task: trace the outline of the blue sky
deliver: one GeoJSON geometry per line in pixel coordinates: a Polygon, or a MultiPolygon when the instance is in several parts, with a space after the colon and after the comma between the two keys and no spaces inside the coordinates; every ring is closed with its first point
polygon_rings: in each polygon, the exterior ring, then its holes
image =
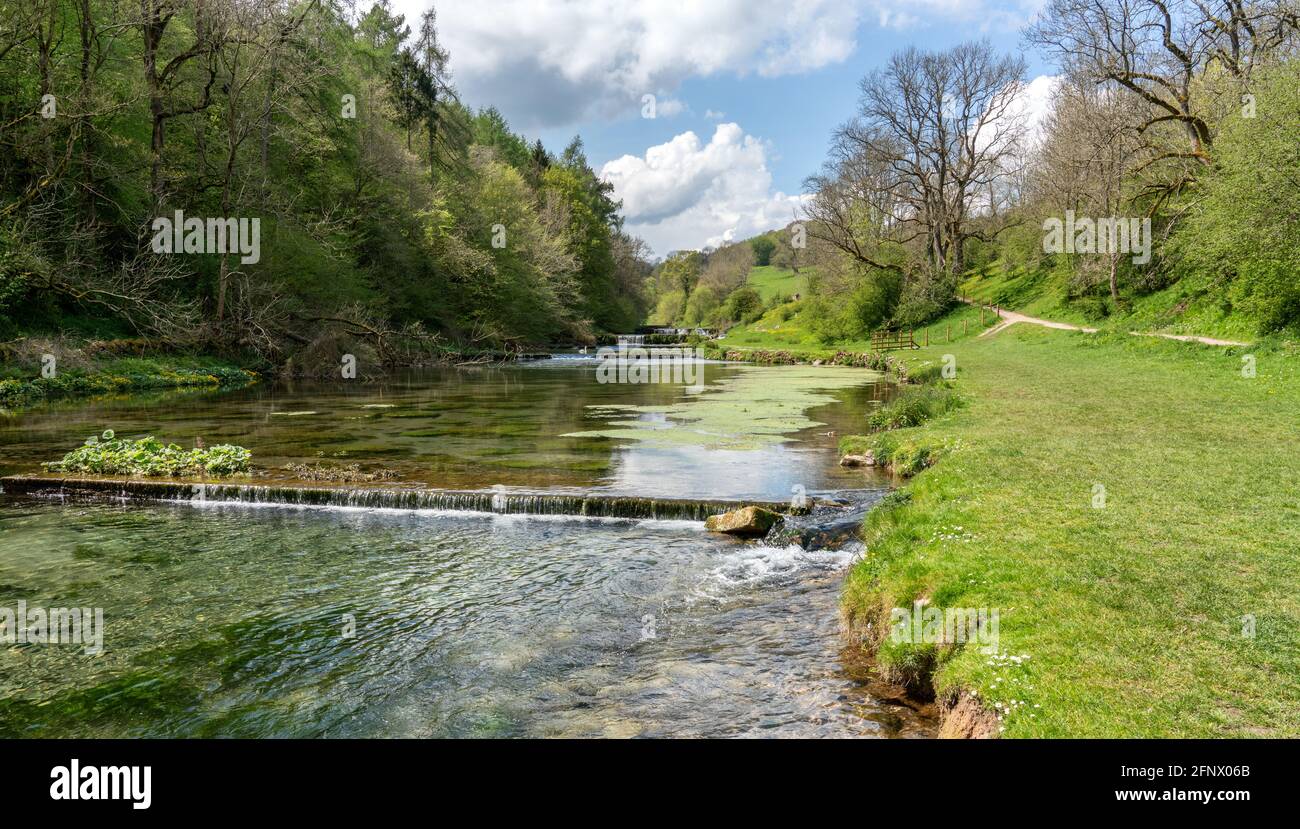
{"type": "MultiPolygon", "coordinates": [[[[798,0],[557,0],[441,0],[437,6],[440,33],[451,54],[452,74],[465,102],[472,106],[496,105],[515,129],[557,151],[580,133],[592,165],[613,183],[624,202],[629,229],[649,242],[656,254],[741,238],[790,222],[805,178],[821,166],[832,130],[853,114],[859,79],[907,44],[937,50],[969,39],[987,38],[1001,51],[1024,54],[1030,65],[1027,80],[1054,72],[1038,55],[1024,50],[1019,31],[1043,0],[798,0]],[[656,117],[642,118],[643,95],[655,95],[656,117]]],[[[429,0],[395,0],[393,6],[414,22],[429,0]]]]}

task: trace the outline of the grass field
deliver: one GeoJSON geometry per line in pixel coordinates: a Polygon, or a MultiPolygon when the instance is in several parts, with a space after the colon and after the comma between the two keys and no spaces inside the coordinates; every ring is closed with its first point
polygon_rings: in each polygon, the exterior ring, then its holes
{"type": "Polygon", "coordinates": [[[803,268],[798,275],[791,270],[769,265],[752,267],[746,282],[757,290],[765,303],[777,296],[792,298],[795,294],[804,295],[807,290],[807,268],[803,268]]]}
{"type": "Polygon", "coordinates": [[[1086,335],[1018,325],[991,337],[932,346],[907,356],[911,362],[931,362],[952,353],[958,367],[954,386],[967,405],[922,426],[888,433],[892,440],[923,440],[949,451],[867,521],[868,554],[847,577],[843,603],[855,624],[888,622],[890,609],[923,597],[933,608],[996,608],[1000,613],[999,656],[982,654],[973,644],[940,653],[933,646],[885,643],[877,657],[884,668],[902,673],[938,655],[934,683],[941,696],[974,691],[988,711],[1003,711],[1003,737],[1300,736],[1300,383],[1300,354],[1294,344],[1273,344],[1253,352],[1115,335],[1086,335]],[[1244,356],[1254,357],[1256,377],[1243,376],[1244,356]]]}
{"type": "Polygon", "coordinates": [[[1234,313],[1224,297],[1222,286],[1207,284],[1203,278],[1193,275],[1187,276],[1165,289],[1143,296],[1124,300],[1118,312],[1111,308],[1109,298],[1071,301],[1068,296],[1066,271],[1009,267],[996,263],[970,272],[959,287],[963,296],[994,304],[1032,316],[1108,330],[1197,335],[1251,343],[1260,336],[1256,322],[1243,314],[1234,313]]]}
{"type": "MultiPolygon", "coordinates": [[[[778,349],[815,357],[840,350],[857,351],[871,351],[870,338],[825,343],[816,336],[801,312],[785,320],[779,307],[752,324],[733,327],[719,343],[728,348],[778,349]]],[[[961,306],[936,324],[915,330],[917,343],[925,343],[927,335],[931,346],[960,342],[975,336],[986,327],[991,327],[994,321],[991,311],[987,314],[982,327],[978,308],[961,306]]]]}

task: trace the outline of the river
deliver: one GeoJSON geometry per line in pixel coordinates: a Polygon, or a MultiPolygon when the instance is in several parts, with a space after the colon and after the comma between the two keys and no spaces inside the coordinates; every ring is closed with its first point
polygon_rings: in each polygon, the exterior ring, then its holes
{"type": "MultiPolygon", "coordinates": [[[[908,709],[874,700],[858,668],[842,660],[836,608],[843,574],[859,547],[811,551],[708,535],[697,522],[487,514],[474,512],[214,503],[95,503],[0,496],[0,608],[103,608],[103,648],[23,643],[0,645],[0,736],[384,736],[448,737],[925,736],[929,728],[908,709]]],[[[867,503],[888,489],[887,479],[837,467],[835,445],[888,390],[875,374],[857,369],[706,364],[701,390],[670,384],[599,383],[594,360],[567,356],[525,364],[409,372],[380,382],[268,383],[241,390],[63,402],[0,416],[0,474],[29,473],[107,427],[126,437],[148,434],[184,445],[238,443],[253,451],[258,483],[293,483],[288,463],[352,464],[390,471],[385,486],[612,493],[644,497],[788,499],[798,493],[838,493],[867,503]]]]}

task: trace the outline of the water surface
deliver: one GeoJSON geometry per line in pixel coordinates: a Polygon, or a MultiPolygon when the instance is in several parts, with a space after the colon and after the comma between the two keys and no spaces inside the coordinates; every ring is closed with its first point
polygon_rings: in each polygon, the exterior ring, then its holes
{"type": "Polygon", "coordinates": [[[666,497],[741,497],[785,499],[796,484],[810,491],[860,486],[862,473],[841,471],[834,462],[838,434],[859,430],[862,412],[889,392],[874,373],[852,368],[762,367],[710,363],[704,366],[705,389],[701,394],[673,384],[600,384],[594,360],[570,358],[496,367],[421,370],[376,383],[296,382],[262,384],[238,391],[162,395],[84,402],[67,401],[15,413],[0,411],[0,474],[40,471],[39,462],[54,459],[108,427],[122,437],[152,436],[182,445],[232,443],[250,448],[265,478],[293,478],[281,469],[288,463],[360,464],[364,469],[391,468],[405,481],[441,488],[575,488],[666,497]],[[695,407],[708,414],[702,422],[689,412],[695,407]],[[629,420],[646,427],[639,435],[629,420]],[[792,415],[792,399],[802,411],[792,415]]]}
{"type": "MultiPolygon", "coordinates": [[[[0,497],[0,607],[103,607],[106,648],[95,656],[74,645],[0,645],[0,736],[913,736],[931,732],[907,710],[874,701],[857,670],[841,663],[837,594],[856,547],[812,552],[709,535],[697,523],[512,516],[443,512],[193,504],[96,504],[0,497]]],[[[663,496],[788,497],[792,488],[852,490],[861,498],[879,497],[887,482],[836,466],[834,444],[884,392],[870,373],[709,365],[702,395],[672,386],[599,385],[590,362],[560,360],[505,368],[419,372],[380,384],[275,384],[236,392],[55,404],[0,419],[0,468],[26,472],[108,425],[124,435],[152,433],[166,440],[242,443],[274,479],[284,462],[321,460],[396,468],[407,485],[592,489],[663,496]]]]}

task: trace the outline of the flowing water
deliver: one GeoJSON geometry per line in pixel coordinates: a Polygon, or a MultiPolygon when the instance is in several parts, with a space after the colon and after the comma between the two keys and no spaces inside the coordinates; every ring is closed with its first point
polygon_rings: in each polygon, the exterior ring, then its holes
{"type": "MultiPolygon", "coordinates": [[[[856,547],[809,551],[709,535],[694,521],[489,514],[436,508],[200,503],[94,503],[0,497],[0,608],[103,608],[103,649],[94,654],[77,644],[0,643],[0,736],[910,736],[930,733],[910,711],[873,700],[857,667],[841,662],[836,610],[840,585],[856,547]]],[[[0,473],[28,473],[105,427],[181,443],[239,443],[253,450],[259,486],[291,480],[290,462],[352,463],[396,471],[394,486],[604,493],[664,497],[788,499],[792,491],[849,493],[858,502],[879,497],[887,482],[836,466],[834,445],[886,391],[869,372],[708,364],[702,391],[670,385],[599,384],[594,361],[570,358],[500,368],[417,372],[381,383],[268,385],[235,392],[66,403],[0,416],[0,473]]]]}

